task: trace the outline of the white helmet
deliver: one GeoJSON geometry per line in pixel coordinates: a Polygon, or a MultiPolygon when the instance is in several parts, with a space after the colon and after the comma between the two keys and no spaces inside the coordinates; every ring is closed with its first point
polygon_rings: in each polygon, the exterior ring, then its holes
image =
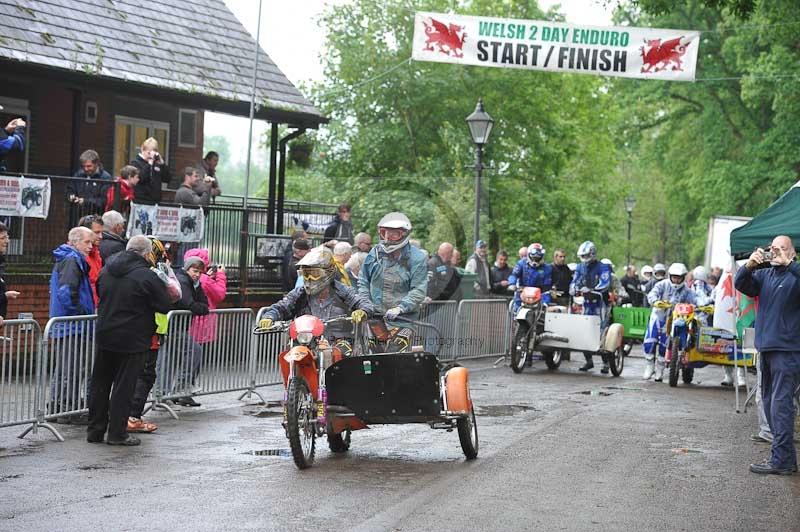
{"type": "Polygon", "coordinates": [[[684,283],[685,277],[687,275],[688,271],[687,267],[682,263],[673,263],[670,267],[668,273],[670,277],[670,282],[672,283],[673,287],[677,288],[684,283]],[[676,276],[682,279],[677,283],[672,282],[671,277],[676,276]]]}
{"type": "Polygon", "coordinates": [[[641,274],[644,275],[648,274],[652,275],[654,270],[653,269],[651,266],[647,265],[644,265],[641,270],[641,274]]]}
{"type": "Polygon", "coordinates": [[[702,266],[697,266],[693,271],[692,273],[695,280],[699,280],[705,282],[707,281],[707,273],[706,269],[702,266]]]}
{"type": "Polygon", "coordinates": [[[400,249],[408,243],[412,227],[411,223],[407,216],[402,213],[396,212],[386,214],[377,225],[380,244],[385,253],[391,253],[400,249]],[[386,238],[386,229],[399,229],[403,230],[403,234],[400,239],[391,241],[386,238]]]}
{"type": "Polygon", "coordinates": [[[567,265],[570,271],[575,272],[576,268],[577,268],[577,264],[573,262],[569,263],[567,265]]]}
{"type": "Polygon", "coordinates": [[[660,273],[662,274],[662,278],[665,275],[667,270],[665,265],[661,263],[658,263],[654,265],[653,270],[654,275],[660,273]]]}
{"type": "Polygon", "coordinates": [[[612,270],[614,269],[614,265],[612,261],[611,260],[607,258],[603,258],[600,262],[609,266],[612,270]]]}
{"type": "Polygon", "coordinates": [[[596,257],[596,248],[595,244],[591,241],[585,241],[579,246],[577,254],[582,263],[587,263],[593,261],[596,257]]]}

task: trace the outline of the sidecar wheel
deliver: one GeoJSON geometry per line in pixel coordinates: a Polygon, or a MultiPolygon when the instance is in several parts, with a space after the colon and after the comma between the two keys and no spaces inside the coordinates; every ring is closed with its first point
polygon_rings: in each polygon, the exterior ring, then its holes
{"type": "Polygon", "coordinates": [[[476,420],[473,407],[468,415],[457,420],[457,427],[460,443],[465,456],[469,460],[477,458],[479,446],[476,420]]]}

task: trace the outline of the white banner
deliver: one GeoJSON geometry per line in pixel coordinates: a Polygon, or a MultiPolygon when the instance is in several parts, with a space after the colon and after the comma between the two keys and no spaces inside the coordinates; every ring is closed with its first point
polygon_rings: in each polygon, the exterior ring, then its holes
{"type": "Polygon", "coordinates": [[[680,81],[694,81],[700,34],[696,31],[650,28],[586,26],[555,22],[468,16],[416,12],[412,56],[413,60],[452,63],[468,65],[579,73],[632,78],[680,81]]]}
{"type": "Polygon", "coordinates": [[[49,179],[34,179],[22,177],[2,176],[0,180],[0,215],[7,216],[29,217],[46,219],[48,215],[51,191],[49,179]]]}
{"type": "Polygon", "coordinates": [[[127,238],[137,235],[152,235],[164,241],[177,242],[198,242],[203,239],[204,225],[204,214],[202,208],[189,208],[174,206],[147,205],[132,203],[127,226],[127,238]]]}

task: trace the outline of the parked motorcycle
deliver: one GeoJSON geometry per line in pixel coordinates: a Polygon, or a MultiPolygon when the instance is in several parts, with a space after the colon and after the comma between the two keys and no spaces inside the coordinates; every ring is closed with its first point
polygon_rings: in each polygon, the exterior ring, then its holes
{"type": "MultiPolygon", "coordinates": [[[[513,340],[510,366],[515,373],[521,373],[527,364],[531,363],[539,344],[544,338],[556,339],[555,336],[545,331],[545,317],[547,309],[542,300],[541,288],[535,287],[525,287],[520,290],[521,304],[514,317],[516,325],[516,332],[513,340]]],[[[549,370],[554,370],[558,368],[562,360],[562,351],[557,349],[539,349],[549,370]]]]}

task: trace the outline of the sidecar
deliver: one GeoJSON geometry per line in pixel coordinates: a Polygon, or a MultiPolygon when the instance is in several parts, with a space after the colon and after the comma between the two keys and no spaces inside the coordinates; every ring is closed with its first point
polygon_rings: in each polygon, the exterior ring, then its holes
{"type": "Polygon", "coordinates": [[[327,393],[327,432],[331,451],[342,452],[349,448],[351,431],[377,424],[400,424],[413,423],[426,424],[435,429],[457,430],[462,449],[467,459],[475,459],[478,453],[478,440],[476,420],[469,389],[468,369],[460,366],[443,366],[435,355],[425,352],[372,354],[345,358],[331,365],[324,374],[327,393]]]}

